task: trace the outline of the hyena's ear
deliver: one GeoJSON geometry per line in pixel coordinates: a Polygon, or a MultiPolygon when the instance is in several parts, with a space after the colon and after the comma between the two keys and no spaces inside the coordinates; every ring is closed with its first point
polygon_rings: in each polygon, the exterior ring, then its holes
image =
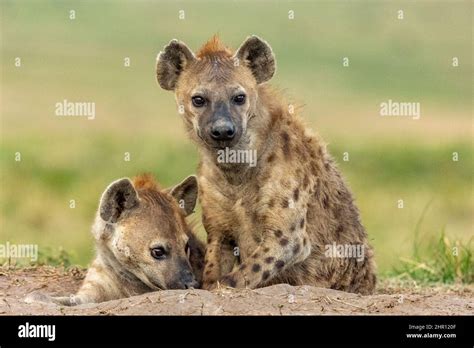
{"type": "Polygon", "coordinates": [[[169,193],[177,200],[179,205],[184,211],[186,216],[193,213],[196,204],[198,193],[198,184],[196,176],[192,175],[185,179],[179,184],[165,191],[169,193]]]}
{"type": "Polygon", "coordinates": [[[131,181],[127,177],[113,182],[107,188],[102,195],[100,202],[99,209],[100,217],[105,221],[115,223],[123,214],[126,210],[131,209],[138,205],[139,202],[137,193],[131,181]]]}
{"type": "Polygon", "coordinates": [[[183,43],[175,39],[173,39],[158,55],[157,59],[156,72],[157,81],[162,88],[166,90],[174,90],[179,77],[182,72],[189,63],[196,59],[191,50],[183,43]]]}
{"type": "Polygon", "coordinates": [[[272,50],[268,43],[256,36],[251,36],[247,38],[234,55],[234,59],[237,59],[247,65],[252,72],[258,84],[265,82],[272,78],[276,70],[276,64],[274,55],[272,50]]]}

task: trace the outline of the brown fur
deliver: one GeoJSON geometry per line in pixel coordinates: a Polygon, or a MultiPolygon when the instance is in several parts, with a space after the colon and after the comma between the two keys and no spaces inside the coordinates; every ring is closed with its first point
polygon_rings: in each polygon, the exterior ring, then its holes
{"type": "MultiPolygon", "coordinates": [[[[264,84],[274,73],[274,58],[270,48],[255,36],[245,42],[234,56],[221,56],[218,60],[210,61],[199,57],[185,62],[185,68],[176,76],[158,74],[161,86],[174,85],[178,104],[185,106],[184,121],[191,138],[198,144],[201,160],[198,169],[200,200],[203,210],[203,223],[208,234],[204,276],[204,287],[210,289],[218,282],[225,286],[254,288],[277,283],[288,283],[294,285],[312,285],[366,294],[371,293],[375,285],[375,268],[373,254],[351,193],[341,176],[323,141],[306,127],[299,116],[289,112],[288,104],[280,94],[264,84]],[[218,163],[216,151],[224,145],[216,143],[217,147],[207,138],[205,125],[216,116],[216,105],[227,105],[231,119],[241,130],[237,137],[225,145],[234,150],[256,149],[258,158],[257,165],[218,163]],[[338,245],[356,245],[364,248],[364,254],[360,261],[353,257],[328,257],[325,250],[334,243],[338,245]],[[238,86],[248,96],[245,105],[236,107],[227,101],[234,87],[238,86]],[[196,108],[189,102],[196,90],[203,90],[210,103],[207,107],[196,108]],[[234,66],[235,57],[241,58],[241,64],[234,66]],[[170,76],[176,80],[167,81],[170,76]]],[[[209,56],[220,50],[221,44],[206,44],[202,50],[209,56]]],[[[165,73],[166,48],[165,53],[158,62],[158,69],[165,73]]],[[[183,43],[178,49],[189,50],[183,43]]]]}
{"type": "Polygon", "coordinates": [[[158,191],[160,190],[160,186],[159,185],[155,180],[152,174],[148,173],[144,173],[133,178],[133,184],[136,189],[149,189],[154,191],[158,191]]]}
{"type": "Polygon", "coordinates": [[[222,57],[226,57],[230,58],[233,52],[223,44],[218,36],[214,35],[211,39],[206,42],[199,50],[196,55],[200,59],[207,57],[215,57],[217,56],[222,57]]]}

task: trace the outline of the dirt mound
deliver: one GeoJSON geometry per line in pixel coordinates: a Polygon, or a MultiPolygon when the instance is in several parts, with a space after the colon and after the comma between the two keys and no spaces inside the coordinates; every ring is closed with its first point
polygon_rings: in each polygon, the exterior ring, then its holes
{"type": "Polygon", "coordinates": [[[46,303],[27,304],[22,300],[29,292],[38,291],[53,295],[66,295],[75,292],[80,285],[85,273],[79,269],[66,270],[50,267],[37,267],[20,269],[0,268],[0,315],[7,315],[132,315],[327,315],[342,314],[346,315],[385,314],[418,315],[426,314],[439,315],[451,315],[472,314],[474,310],[474,286],[401,287],[398,283],[389,281],[379,284],[377,295],[363,296],[339,291],[308,286],[293,286],[282,284],[255,290],[221,289],[211,292],[203,290],[173,290],[154,292],[138,296],[96,304],[89,304],[72,307],[64,307],[46,303]]]}

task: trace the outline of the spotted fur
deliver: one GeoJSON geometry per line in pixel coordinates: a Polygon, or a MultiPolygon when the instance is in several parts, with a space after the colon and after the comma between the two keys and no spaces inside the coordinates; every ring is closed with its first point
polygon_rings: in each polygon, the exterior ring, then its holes
{"type": "MultiPolygon", "coordinates": [[[[277,283],[305,284],[367,294],[373,292],[376,280],[373,254],[352,195],[342,177],[324,142],[309,130],[280,94],[265,83],[273,76],[276,67],[273,53],[269,44],[254,36],[247,39],[235,53],[215,54],[222,51],[222,45],[213,38],[211,44],[207,43],[197,56],[187,53],[191,58],[180,65],[186,67],[170,77],[172,72],[158,81],[162,85],[174,84],[177,103],[184,108],[183,120],[191,138],[198,146],[200,157],[198,176],[204,226],[208,234],[204,276],[204,288],[213,289],[218,282],[223,286],[255,288],[277,283]],[[221,163],[216,160],[218,150],[224,145],[207,137],[207,124],[220,113],[224,105],[231,120],[238,128],[238,134],[226,145],[234,150],[256,150],[258,155],[257,165],[252,167],[244,163],[221,163]],[[328,256],[327,246],[335,245],[353,245],[364,248],[363,258],[328,256]],[[210,104],[204,108],[196,108],[191,103],[191,98],[196,91],[203,91],[210,104]],[[238,108],[228,99],[235,87],[247,95],[246,103],[238,108]]],[[[179,47],[167,46],[158,58],[157,69],[162,70],[171,63],[166,58],[172,50],[192,52],[181,42],[179,47]]]]}

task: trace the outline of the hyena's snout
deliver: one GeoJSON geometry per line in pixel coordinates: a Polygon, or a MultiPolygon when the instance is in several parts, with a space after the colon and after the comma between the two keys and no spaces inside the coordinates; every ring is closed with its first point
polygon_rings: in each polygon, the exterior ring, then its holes
{"type": "Polygon", "coordinates": [[[242,131],[241,116],[237,114],[232,114],[229,109],[229,107],[224,103],[220,102],[215,106],[215,110],[208,116],[208,119],[203,118],[204,129],[203,130],[208,142],[214,146],[221,147],[230,147],[239,141],[242,131]]]}
{"type": "Polygon", "coordinates": [[[196,279],[192,270],[187,260],[182,258],[178,263],[177,271],[174,278],[167,288],[172,289],[181,289],[198,288],[200,285],[196,279]]]}

